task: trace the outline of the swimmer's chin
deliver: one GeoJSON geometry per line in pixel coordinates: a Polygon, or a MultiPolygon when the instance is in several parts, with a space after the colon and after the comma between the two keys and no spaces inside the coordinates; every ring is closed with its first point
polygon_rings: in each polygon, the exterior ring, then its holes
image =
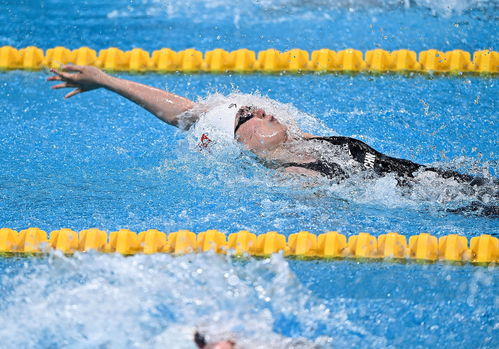
{"type": "Polygon", "coordinates": [[[259,135],[259,141],[254,143],[253,144],[254,136],[251,137],[248,143],[242,143],[245,149],[251,151],[252,153],[265,160],[271,160],[276,158],[276,153],[280,153],[285,145],[289,142],[290,138],[287,132],[282,135],[282,136],[278,132],[266,135],[259,135]],[[283,137],[280,141],[272,142],[272,138],[278,138],[283,137]]]}

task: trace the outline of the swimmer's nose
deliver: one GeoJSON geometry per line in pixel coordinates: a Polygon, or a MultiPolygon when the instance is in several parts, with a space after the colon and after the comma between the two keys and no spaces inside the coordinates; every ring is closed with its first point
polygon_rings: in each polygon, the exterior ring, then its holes
{"type": "Polygon", "coordinates": [[[269,114],[268,114],[262,109],[258,109],[256,112],[256,117],[270,121],[274,121],[275,119],[273,115],[269,114]]]}
{"type": "Polygon", "coordinates": [[[276,120],[274,116],[270,114],[265,114],[263,117],[263,119],[265,119],[272,122],[276,120]]]}
{"type": "Polygon", "coordinates": [[[262,109],[258,109],[256,110],[254,115],[259,118],[262,119],[266,117],[267,116],[264,110],[262,109]]]}

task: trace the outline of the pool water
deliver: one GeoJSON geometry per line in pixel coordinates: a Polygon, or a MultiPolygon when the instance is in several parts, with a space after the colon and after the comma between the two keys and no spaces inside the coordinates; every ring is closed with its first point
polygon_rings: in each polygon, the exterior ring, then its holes
{"type": "MultiPolygon", "coordinates": [[[[2,217],[4,225],[17,230],[32,225],[48,231],[64,226],[79,230],[96,226],[109,231],[125,227],[138,231],[153,227],[167,232],[185,228],[198,232],[211,228],[229,232],[245,229],[258,233],[274,230],[287,234],[303,229],[316,233],[334,229],[350,234],[366,231],[377,234],[391,230],[410,235],[426,232],[439,236],[454,233],[470,236],[498,233],[497,220],[489,217],[448,214],[446,209],[459,207],[479,198],[459,195],[457,183],[432,181],[419,185],[407,195],[392,177],[360,182],[354,180],[338,185],[328,183],[304,188],[302,183],[283,178],[276,172],[265,168],[246,153],[233,155],[200,153],[196,147],[197,141],[156,119],[138,107],[105,91],[96,91],[64,101],[60,91],[50,90],[43,73],[11,72],[0,75],[0,80],[6,97],[3,101],[5,126],[2,132],[2,196],[2,217]],[[231,215],[230,219],[218,213],[225,212],[231,215]]],[[[321,135],[340,134],[359,138],[386,154],[440,167],[455,169],[472,174],[493,176],[497,173],[495,96],[497,81],[492,78],[440,78],[388,76],[272,76],[152,75],[122,76],[153,85],[196,99],[198,94],[213,96],[214,92],[229,93],[236,88],[245,93],[259,93],[287,104],[278,106],[298,119],[305,131],[321,135]],[[297,87],[314,85],[313,89],[297,87]]],[[[262,103],[260,97],[254,95],[249,98],[262,103]]]]}
{"type": "Polygon", "coordinates": [[[193,348],[192,335],[195,327],[209,334],[211,338],[232,338],[249,348],[328,348],[332,347],[391,348],[404,347],[497,348],[497,274],[495,270],[470,266],[379,263],[360,263],[349,261],[325,262],[305,262],[286,260],[279,256],[264,260],[237,260],[209,254],[201,254],[178,257],[164,255],[124,257],[117,255],[84,254],[66,258],[57,255],[42,259],[3,260],[1,328],[2,346],[9,348],[55,347],[160,348],[193,348]]]}
{"type": "MultiPolygon", "coordinates": [[[[235,258],[205,254],[176,257],[165,255],[123,257],[90,253],[67,258],[57,253],[41,258],[0,258],[0,335],[2,347],[152,347],[192,348],[193,328],[200,328],[214,338],[232,338],[248,347],[364,347],[368,348],[413,347],[498,348],[498,271],[492,266],[350,261],[298,261],[275,256],[267,260],[235,258]]],[[[179,132],[127,101],[102,90],[63,100],[63,92],[49,90],[48,71],[0,73],[0,226],[19,230],[33,226],[49,231],[67,227],[77,231],[92,227],[113,231],[124,227],[138,232],[152,227],[169,233],[183,228],[198,232],[215,228],[228,234],[243,229],[258,233],[274,230],[286,235],[305,229],[317,234],[334,229],[348,236],[364,231],[377,235],[393,230],[407,236],[425,232],[438,236],[454,233],[470,237],[485,234],[499,235],[497,218],[447,212],[474,201],[498,205],[493,195],[464,194],[458,184],[429,178],[408,193],[397,187],[394,178],[361,181],[357,178],[342,184],[316,183],[312,186],[263,167],[237,146],[222,154],[199,152],[190,132],[179,132]]],[[[260,1],[188,1],[183,4],[167,1],[65,2],[52,0],[0,4],[0,45],[20,47],[35,45],[45,49],[59,45],[75,48],[85,45],[97,49],[110,47],[155,49],[166,47],[179,50],[191,47],[204,51],[215,48],[284,49],[355,48],[468,50],[497,49],[497,5],[492,1],[260,1]]],[[[497,78],[493,76],[383,75],[293,75],[118,74],[209,104],[225,95],[248,99],[291,115],[305,131],[319,135],[337,134],[359,138],[385,154],[493,179],[498,177],[497,142],[497,78]]]]}

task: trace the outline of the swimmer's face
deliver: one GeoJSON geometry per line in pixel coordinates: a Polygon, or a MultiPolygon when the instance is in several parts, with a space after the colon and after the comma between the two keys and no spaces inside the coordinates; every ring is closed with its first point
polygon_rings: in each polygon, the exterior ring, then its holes
{"type": "Polygon", "coordinates": [[[241,107],[237,113],[235,123],[235,138],[246,146],[250,151],[259,152],[273,150],[283,143],[287,140],[287,127],[279,122],[273,115],[266,113],[263,109],[254,107],[241,107]]]}

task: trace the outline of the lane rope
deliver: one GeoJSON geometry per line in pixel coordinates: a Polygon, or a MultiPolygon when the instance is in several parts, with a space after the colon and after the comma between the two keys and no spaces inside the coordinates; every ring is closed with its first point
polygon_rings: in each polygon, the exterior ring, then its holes
{"type": "Polygon", "coordinates": [[[433,49],[419,52],[403,49],[390,52],[379,48],[364,52],[353,49],[334,51],[326,48],[310,52],[298,48],[283,52],[271,48],[257,53],[244,48],[229,52],[219,48],[204,53],[194,49],[188,49],[176,52],[168,48],[156,50],[151,53],[139,48],[135,48],[129,51],[123,51],[115,47],[100,50],[98,54],[95,50],[85,47],[72,50],[64,47],[55,47],[45,51],[33,46],[19,49],[9,46],[2,46],[0,50],[0,70],[12,70],[16,69],[37,70],[44,68],[58,68],[63,64],[92,65],[110,71],[147,72],[166,73],[173,72],[192,73],[201,72],[224,73],[276,73],[289,72],[293,73],[364,72],[376,73],[397,72],[448,73],[458,75],[464,73],[495,74],[499,73],[499,52],[484,50],[474,52],[472,56],[469,52],[458,50],[443,52],[433,49]]]}
{"type": "Polygon", "coordinates": [[[155,229],[151,229],[138,233],[125,229],[108,233],[98,229],[88,229],[77,232],[70,229],[53,230],[50,234],[38,228],[28,228],[18,232],[8,228],[1,228],[0,233],[0,253],[29,254],[45,253],[52,249],[59,250],[67,254],[92,250],[107,253],[119,253],[125,255],[163,253],[180,254],[211,251],[218,253],[233,253],[237,255],[248,255],[264,257],[280,252],[287,256],[324,259],[333,258],[384,258],[435,261],[439,260],[455,262],[488,263],[499,263],[499,238],[486,234],[470,238],[469,245],[467,237],[454,234],[438,237],[423,233],[407,238],[400,234],[392,232],[380,235],[376,237],[368,233],[362,233],[348,237],[335,231],[331,231],[318,235],[303,230],[287,237],[274,231],[258,235],[247,231],[241,231],[227,235],[217,230],[208,230],[197,234],[187,230],[181,230],[167,234],[155,229]]]}

